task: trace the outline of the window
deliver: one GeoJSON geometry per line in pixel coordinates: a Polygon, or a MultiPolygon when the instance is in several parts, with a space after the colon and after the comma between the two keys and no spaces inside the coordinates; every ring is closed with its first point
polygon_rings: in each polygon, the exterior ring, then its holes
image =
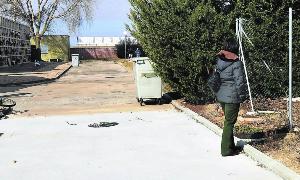
{"type": "Polygon", "coordinates": [[[41,54],[48,54],[48,45],[42,44],[41,47],[41,54]]]}

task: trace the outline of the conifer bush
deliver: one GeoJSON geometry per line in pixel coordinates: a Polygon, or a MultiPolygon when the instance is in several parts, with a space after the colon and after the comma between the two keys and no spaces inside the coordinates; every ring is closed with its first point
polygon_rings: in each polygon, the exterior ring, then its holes
{"type": "MultiPolygon", "coordinates": [[[[193,103],[198,103],[208,101],[213,99],[213,95],[207,86],[208,71],[213,65],[216,59],[216,53],[221,50],[224,39],[235,36],[235,29],[236,18],[240,17],[246,19],[245,30],[255,46],[253,47],[245,40],[243,41],[246,58],[247,67],[249,71],[249,78],[254,97],[270,97],[274,98],[286,95],[288,79],[287,77],[288,69],[288,6],[297,7],[297,2],[279,1],[272,0],[267,2],[262,2],[258,0],[250,1],[192,0],[129,0],[132,6],[130,16],[132,24],[126,26],[132,35],[139,41],[149,57],[155,64],[155,68],[164,81],[170,84],[174,90],[179,92],[189,101],[193,103]],[[266,68],[265,63],[270,67],[270,71],[266,68]]],[[[298,16],[294,16],[294,37],[299,37],[299,20],[298,16]]],[[[300,39],[294,41],[295,53],[299,47],[299,43],[300,39]]],[[[294,80],[300,83],[300,77],[295,72],[294,80]]],[[[300,95],[298,86],[293,93],[300,95]]],[[[299,55],[296,52],[294,58],[298,60],[299,55]]]]}
{"type": "Polygon", "coordinates": [[[254,45],[255,46],[250,45],[246,39],[244,39],[244,46],[246,53],[246,61],[249,74],[249,79],[251,87],[252,88],[254,97],[263,97],[272,98],[285,97],[288,92],[288,42],[289,44],[288,37],[288,8],[291,7],[296,10],[293,15],[293,49],[294,47],[293,56],[293,81],[294,79],[293,90],[294,96],[300,96],[300,83],[300,76],[299,72],[300,64],[298,52],[300,49],[300,32],[299,30],[300,26],[299,15],[300,11],[296,9],[300,5],[299,1],[297,2],[278,0],[263,2],[256,0],[254,1],[236,3],[236,7],[234,11],[236,17],[241,17],[245,19],[245,31],[248,35],[254,45]]]}

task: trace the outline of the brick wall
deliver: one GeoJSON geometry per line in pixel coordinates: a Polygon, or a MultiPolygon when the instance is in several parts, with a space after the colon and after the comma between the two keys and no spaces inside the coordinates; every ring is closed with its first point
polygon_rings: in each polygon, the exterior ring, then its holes
{"type": "Polygon", "coordinates": [[[104,59],[117,58],[117,56],[116,51],[114,47],[81,47],[79,48],[71,48],[71,54],[79,54],[80,60],[97,59],[104,59]]]}

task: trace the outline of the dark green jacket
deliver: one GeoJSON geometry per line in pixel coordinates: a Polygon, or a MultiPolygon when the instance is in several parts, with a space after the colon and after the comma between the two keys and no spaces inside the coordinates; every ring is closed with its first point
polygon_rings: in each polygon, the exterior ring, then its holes
{"type": "Polygon", "coordinates": [[[247,84],[244,71],[244,67],[242,61],[238,60],[230,60],[218,58],[217,63],[217,69],[219,69],[220,73],[221,82],[221,86],[219,90],[216,95],[219,102],[230,103],[240,103],[247,99],[248,95],[247,88],[247,84]]]}

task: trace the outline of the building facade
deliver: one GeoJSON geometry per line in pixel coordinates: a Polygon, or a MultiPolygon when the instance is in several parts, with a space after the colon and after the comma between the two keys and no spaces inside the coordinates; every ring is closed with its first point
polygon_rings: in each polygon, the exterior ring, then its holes
{"type": "MultiPolygon", "coordinates": [[[[69,61],[70,59],[70,36],[68,35],[44,35],[41,40],[41,59],[45,61],[69,61]]],[[[33,39],[31,41],[32,45],[35,45],[35,43],[33,39]]]]}
{"type": "MultiPolygon", "coordinates": [[[[114,47],[115,45],[120,43],[120,41],[126,39],[124,38],[126,37],[114,37],[104,36],[100,37],[100,36],[98,37],[77,37],[77,47],[91,46],[94,47],[114,47]]],[[[130,39],[132,41],[136,41],[136,39],[130,36],[130,38],[128,35],[127,39],[130,39]]]]}
{"type": "MultiPolygon", "coordinates": [[[[125,37],[120,37],[100,36],[102,37],[99,36],[95,37],[77,37],[77,42],[76,46],[71,48],[71,54],[79,54],[79,55],[80,60],[99,59],[103,59],[101,60],[108,59],[112,59],[117,58],[117,55],[115,46],[125,39],[125,37]]],[[[127,40],[129,39],[132,41],[136,41],[136,39],[132,37],[126,36],[127,40]]]]}
{"type": "Polygon", "coordinates": [[[30,27],[21,23],[4,17],[0,17],[0,66],[12,66],[16,64],[21,64],[21,63],[30,61],[31,52],[30,43],[30,27]]]}

